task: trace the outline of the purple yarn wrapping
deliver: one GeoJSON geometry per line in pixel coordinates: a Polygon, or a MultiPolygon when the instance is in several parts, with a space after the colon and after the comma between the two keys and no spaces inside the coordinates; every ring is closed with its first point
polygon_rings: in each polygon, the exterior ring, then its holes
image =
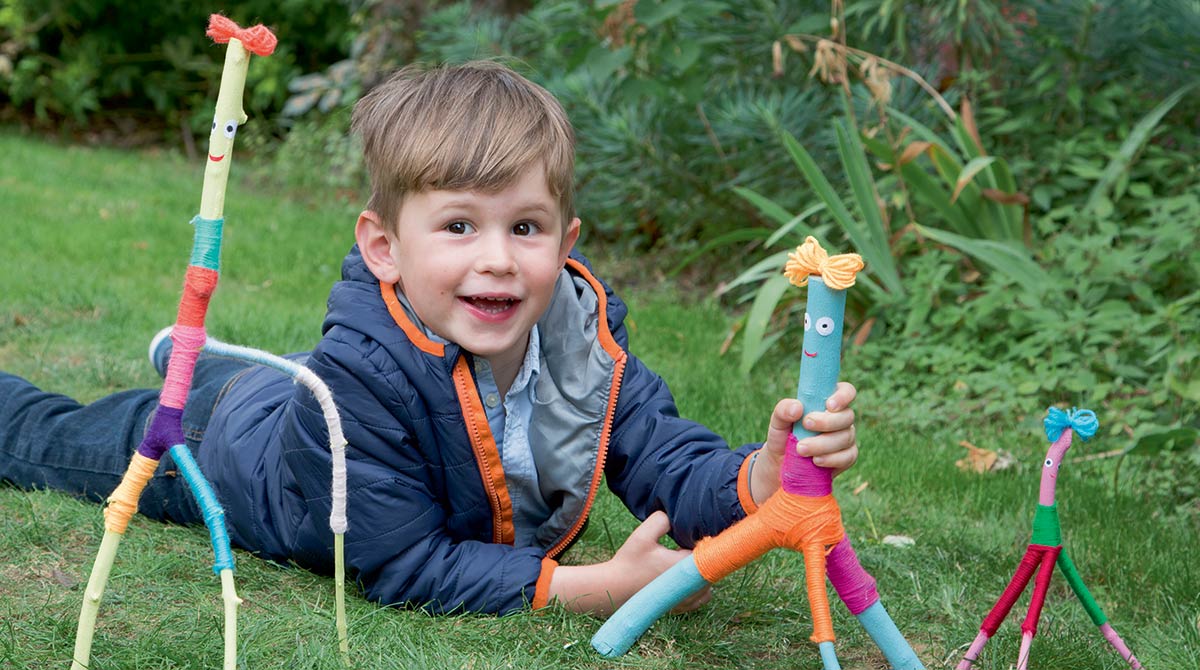
{"type": "Polygon", "coordinates": [[[832,493],[832,470],[815,465],[811,457],[804,457],[796,453],[797,438],[789,433],[787,440],[784,461],[781,470],[781,485],[785,492],[795,495],[810,497],[823,497],[832,493]]]}
{"type": "Polygon", "coordinates": [[[147,458],[157,461],[172,447],[178,444],[184,444],[184,436],[182,428],[183,409],[167,407],[159,404],[143,439],[136,452],[147,458]]]}
{"type": "Polygon", "coordinates": [[[825,559],[825,571],[842,601],[854,616],[861,614],[869,607],[879,601],[879,592],[875,588],[875,580],[860,564],[848,537],[843,537],[825,559]]]}

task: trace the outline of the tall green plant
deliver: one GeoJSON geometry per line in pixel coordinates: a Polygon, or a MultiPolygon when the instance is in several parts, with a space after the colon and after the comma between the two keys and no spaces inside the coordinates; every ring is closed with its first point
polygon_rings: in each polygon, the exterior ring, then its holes
{"type": "MultiPolygon", "coordinates": [[[[808,151],[791,133],[780,131],[781,141],[837,230],[864,259],[867,268],[860,277],[872,306],[880,308],[904,302],[908,295],[900,270],[903,251],[882,213],[875,180],[858,135],[849,131],[843,122],[834,122],[842,171],[851,191],[847,197],[839,194],[808,151]]],[[[980,154],[963,166],[947,159],[946,175],[953,171],[958,194],[946,194],[934,187],[930,178],[922,188],[939,197],[944,206],[931,211],[938,226],[914,224],[913,229],[926,238],[952,248],[980,262],[1034,295],[1044,292],[1052,283],[1024,247],[1010,238],[1016,232],[1010,222],[998,217],[998,239],[970,237],[954,230],[956,225],[969,209],[956,209],[955,197],[983,173],[991,170],[992,183],[1011,187],[1011,176],[998,159],[979,161],[980,154]]],[[[748,372],[781,334],[768,334],[769,324],[783,301],[785,284],[778,279],[787,251],[777,253],[744,271],[731,283],[731,287],[758,283],[744,329],[741,369],[748,372]]],[[[772,242],[793,239],[805,216],[790,216],[787,211],[766,197],[749,189],[739,189],[737,193],[788,230],[789,234],[769,237],[772,242]]],[[[820,231],[805,227],[804,234],[812,234],[830,249],[840,246],[826,242],[820,231]]],[[[979,235],[984,231],[974,227],[971,231],[979,235]]],[[[950,156],[948,148],[939,150],[950,156]]]]}

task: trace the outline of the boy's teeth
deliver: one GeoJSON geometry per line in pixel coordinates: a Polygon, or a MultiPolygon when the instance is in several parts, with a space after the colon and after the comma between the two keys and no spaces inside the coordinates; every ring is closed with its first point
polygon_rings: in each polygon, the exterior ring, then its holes
{"type": "Polygon", "coordinates": [[[509,308],[512,303],[511,299],[476,298],[472,298],[471,301],[473,305],[482,310],[494,313],[499,313],[509,308]]]}

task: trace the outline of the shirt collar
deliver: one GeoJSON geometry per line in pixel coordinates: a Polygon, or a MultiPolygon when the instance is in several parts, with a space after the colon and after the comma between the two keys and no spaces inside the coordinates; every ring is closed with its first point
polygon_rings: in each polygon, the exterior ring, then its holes
{"type": "MultiPolygon", "coordinates": [[[[540,338],[539,329],[536,322],[530,332],[526,352],[520,369],[509,390],[510,394],[523,392],[526,387],[540,372],[540,338]]],[[[397,284],[395,291],[398,299],[408,318],[421,329],[430,340],[444,345],[452,343],[433,332],[420,321],[406,296],[397,284]]],[[[476,356],[476,366],[485,366],[490,374],[490,364],[484,359],[476,356]]]]}

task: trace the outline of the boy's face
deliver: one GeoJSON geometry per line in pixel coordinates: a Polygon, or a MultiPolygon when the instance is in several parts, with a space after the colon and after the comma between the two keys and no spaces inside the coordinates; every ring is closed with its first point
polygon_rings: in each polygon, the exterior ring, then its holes
{"type": "Polygon", "coordinates": [[[496,193],[434,190],[410,194],[404,201],[389,252],[401,287],[421,321],[439,335],[494,363],[519,365],[524,356],[529,332],[548,306],[559,273],[578,235],[579,222],[576,218],[565,229],[558,200],[550,193],[542,165],[528,168],[514,184],[496,193]]]}

